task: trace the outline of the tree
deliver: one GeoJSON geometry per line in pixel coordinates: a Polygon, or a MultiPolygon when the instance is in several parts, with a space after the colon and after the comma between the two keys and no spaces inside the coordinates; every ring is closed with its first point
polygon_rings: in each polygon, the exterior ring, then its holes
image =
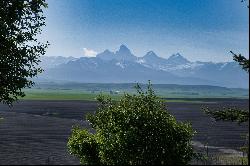
{"type": "MultiPolygon", "coordinates": [[[[208,108],[204,108],[202,109],[206,112],[205,113],[211,116],[217,120],[232,121],[237,121],[239,124],[245,122],[249,121],[249,110],[245,110],[234,108],[224,108],[221,110],[212,110],[208,108]]],[[[232,51],[229,52],[233,55],[233,59],[237,62],[238,62],[241,67],[242,65],[242,69],[244,69],[248,74],[249,72],[249,59],[248,59],[240,54],[236,54],[232,51]]],[[[248,0],[241,0],[241,2],[245,2],[248,0]]],[[[249,4],[247,7],[249,8],[249,4]]]]}
{"type": "MultiPolygon", "coordinates": [[[[229,108],[216,109],[216,110],[205,107],[207,108],[203,108],[204,112],[211,117],[218,121],[222,120],[223,121],[229,121],[236,122],[239,124],[241,124],[245,122],[249,122],[249,109],[247,110],[237,108],[233,108],[227,107],[229,108]]],[[[238,55],[234,54],[231,50],[231,52],[234,56],[234,60],[240,63],[238,64],[241,65],[243,69],[249,73],[249,59],[247,59],[243,56],[240,54],[238,55]]],[[[249,144],[248,146],[249,138],[249,133],[247,133],[246,136],[246,141],[244,146],[240,148],[242,149],[242,151],[246,153],[249,159],[249,144]]]]}
{"type": "Polygon", "coordinates": [[[35,83],[29,79],[35,76],[43,70],[38,66],[39,60],[40,55],[44,55],[45,51],[48,46],[48,42],[46,43],[42,43],[38,42],[36,36],[41,33],[41,29],[45,24],[45,18],[43,14],[43,8],[48,7],[44,0],[1,0],[0,3],[0,102],[6,103],[10,105],[20,97],[24,97],[25,95],[22,89],[26,87],[30,87],[35,83]]]}
{"type": "Polygon", "coordinates": [[[171,164],[169,165],[178,164],[182,165],[188,163],[194,155],[191,143],[192,138],[194,133],[190,125],[186,123],[177,122],[176,119],[165,110],[165,106],[162,100],[158,99],[151,87],[150,83],[146,92],[144,92],[138,84],[137,89],[138,95],[125,94],[120,100],[116,102],[102,96],[99,96],[100,107],[96,113],[88,115],[87,118],[95,132],[94,134],[84,129],[78,128],[74,128],[68,143],[69,152],[79,158],[82,164],[127,165],[137,165],[158,164],[162,165],[171,164]]]}
{"type": "MultiPolygon", "coordinates": [[[[241,124],[245,122],[249,122],[249,109],[247,110],[236,108],[226,108],[214,110],[207,107],[202,109],[204,110],[204,112],[215,119],[217,121],[221,120],[224,121],[234,121],[239,123],[237,124],[241,124]]],[[[240,54],[236,54],[232,51],[229,52],[233,55],[233,60],[239,63],[239,64],[242,68],[244,70],[248,73],[249,73],[249,59],[248,59],[240,54]]],[[[249,138],[249,134],[247,132],[246,137],[246,144],[245,146],[241,148],[243,152],[246,152],[249,159],[249,147],[248,142],[249,138]]],[[[248,0],[241,0],[241,2],[245,2],[248,0]]],[[[246,6],[249,8],[249,5],[246,6]]]]}
{"type": "Polygon", "coordinates": [[[202,109],[206,112],[204,113],[206,113],[212,117],[217,121],[221,120],[226,121],[238,122],[238,124],[240,124],[249,121],[249,110],[247,110],[236,108],[223,108],[222,110],[220,109],[212,110],[207,107],[202,109]]]}
{"type": "Polygon", "coordinates": [[[238,62],[241,67],[242,65],[242,69],[243,69],[247,72],[249,73],[249,59],[246,58],[240,54],[238,55],[231,51],[230,51],[233,55],[233,59],[237,62],[238,62]]]}

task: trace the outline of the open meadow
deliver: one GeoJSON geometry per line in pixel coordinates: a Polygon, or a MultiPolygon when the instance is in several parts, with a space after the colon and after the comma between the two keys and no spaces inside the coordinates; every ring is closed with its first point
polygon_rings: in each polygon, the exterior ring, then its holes
{"type": "MultiPolygon", "coordinates": [[[[21,99],[30,100],[83,100],[94,101],[97,96],[101,94],[110,96],[115,100],[119,99],[124,93],[136,94],[136,88],[135,90],[136,83],[87,83],[65,82],[41,82],[35,84],[35,86],[30,89],[25,89],[26,96],[21,99]]],[[[211,98],[226,98],[249,99],[249,90],[240,88],[228,88],[216,86],[202,85],[187,85],[165,84],[153,84],[153,88],[158,97],[164,98],[171,99],[167,101],[173,101],[176,97],[177,101],[183,101],[184,98],[186,102],[187,101],[196,101],[202,99],[207,102],[211,98]]],[[[147,87],[147,84],[140,84],[141,88],[145,91],[147,87]]]]}

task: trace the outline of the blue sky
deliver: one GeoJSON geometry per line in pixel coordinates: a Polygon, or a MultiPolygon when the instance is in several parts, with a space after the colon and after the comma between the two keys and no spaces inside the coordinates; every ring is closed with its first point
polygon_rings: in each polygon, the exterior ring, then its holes
{"type": "Polygon", "coordinates": [[[153,50],[157,55],[167,58],[173,54],[178,52],[191,61],[231,61],[232,59],[229,53],[230,50],[244,54],[248,57],[249,51],[249,11],[245,4],[240,2],[240,0],[47,0],[49,8],[45,10],[46,20],[47,26],[43,29],[42,40],[48,40],[51,44],[46,54],[48,56],[73,56],[77,57],[86,56],[91,56],[106,49],[113,51],[117,50],[121,44],[127,45],[136,56],[141,56],[145,55],[147,51],[153,50]]]}

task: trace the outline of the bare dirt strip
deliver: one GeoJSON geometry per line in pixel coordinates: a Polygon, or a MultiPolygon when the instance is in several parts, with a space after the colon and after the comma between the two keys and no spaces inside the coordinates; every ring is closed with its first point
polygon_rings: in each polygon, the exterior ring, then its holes
{"type": "MultiPolygon", "coordinates": [[[[13,165],[28,164],[79,164],[79,160],[68,154],[66,144],[71,131],[72,126],[79,125],[88,128],[88,124],[84,120],[84,115],[88,112],[94,112],[97,108],[97,102],[79,101],[21,101],[10,108],[5,105],[0,105],[0,165],[9,164],[13,165]]],[[[233,100],[225,99],[215,103],[218,100],[214,99],[207,103],[183,103],[175,102],[167,103],[169,112],[175,116],[177,120],[191,122],[194,129],[197,133],[194,138],[195,141],[199,148],[207,143],[211,147],[217,147],[210,150],[218,153],[220,149],[232,149],[236,150],[244,144],[244,139],[240,137],[249,131],[248,127],[248,123],[240,126],[231,122],[215,122],[201,111],[201,106],[218,107],[218,105],[223,106],[235,106],[247,109],[249,109],[249,100],[241,100],[235,99],[233,100]]]]}

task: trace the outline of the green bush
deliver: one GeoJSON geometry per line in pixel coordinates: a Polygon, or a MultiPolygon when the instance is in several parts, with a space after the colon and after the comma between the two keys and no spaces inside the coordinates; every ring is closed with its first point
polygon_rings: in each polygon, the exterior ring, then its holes
{"type": "Polygon", "coordinates": [[[74,128],[72,131],[72,135],[70,139],[69,140],[68,144],[70,148],[70,153],[74,154],[79,158],[81,163],[84,164],[91,165],[89,164],[97,165],[95,164],[100,164],[99,161],[100,161],[98,156],[97,143],[93,134],[90,133],[86,130],[82,130],[79,128],[74,128]]]}
{"type": "Polygon", "coordinates": [[[157,97],[149,84],[147,92],[143,92],[139,85],[137,87],[138,94],[136,95],[124,94],[120,101],[116,102],[102,96],[99,96],[98,100],[100,104],[98,111],[94,114],[87,115],[87,119],[90,123],[95,131],[95,134],[91,134],[86,130],[78,128],[74,129],[72,134],[69,139],[68,146],[70,153],[80,158],[81,164],[106,164],[110,165],[117,164],[127,165],[146,164],[187,164],[192,158],[194,153],[192,148],[191,141],[193,135],[193,131],[190,125],[185,123],[177,122],[175,118],[166,111],[164,102],[157,97]]]}

